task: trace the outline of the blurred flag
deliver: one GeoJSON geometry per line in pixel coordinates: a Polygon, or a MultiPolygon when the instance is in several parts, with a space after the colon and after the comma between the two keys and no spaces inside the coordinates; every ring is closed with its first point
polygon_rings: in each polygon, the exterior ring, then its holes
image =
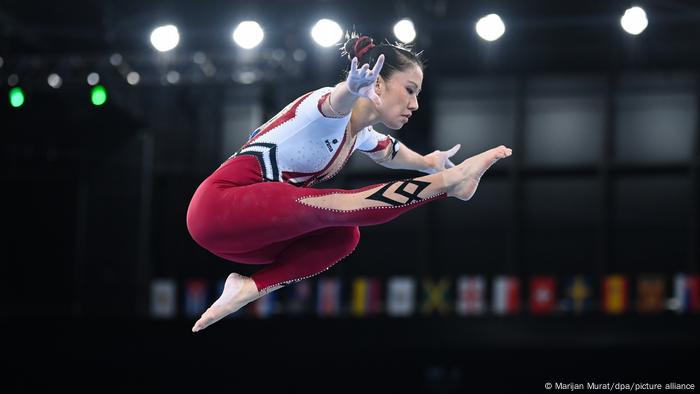
{"type": "Polygon", "coordinates": [[[311,312],[312,288],[312,280],[303,280],[284,287],[287,298],[286,309],[289,314],[294,316],[299,315],[305,315],[311,312]]]}
{"type": "Polygon", "coordinates": [[[621,314],[627,311],[628,305],[628,285],[627,278],[622,275],[609,275],[604,278],[603,283],[603,309],[605,313],[612,314],[621,314]]]}
{"type": "Polygon", "coordinates": [[[352,288],[351,313],[355,316],[374,315],[381,312],[380,281],[376,278],[357,277],[353,282],[352,288]]]}
{"type": "Polygon", "coordinates": [[[554,277],[548,276],[535,276],[530,279],[530,310],[532,314],[548,314],[554,311],[556,303],[556,282],[554,277]]]}
{"type": "Polygon", "coordinates": [[[185,282],[185,315],[188,317],[199,317],[208,307],[207,303],[208,301],[206,283],[203,279],[190,279],[185,282]]]}
{"type": "Polygon", "coordinates": [[[484,299],[485,289],[485,281],[483,276],[462,276],[457,279],[457,296],[456,311],[458,315],[478,315],[483,313],[485,309],[485,303],[484,299]]]}
{"type": "Polygon", "coordinates": [[[157,318],[173,318],[176,314],[176,284],[174,280],[170,279],[155,279],[151,281],[150,301],[151,316],[157,318]]]}
{"type": "Polygon", "coordinates": [[[340,313],[340,286],[340,282],[338,278],[326,277],[322,277],[317,280],[318,286],[317,314],[324,317],[331,316],[338,316],[340,313]]]}
{"type": "Polygon", "coordinates": [[[438,280],[434,280],[427,278],[422,281],[424,292],[424,299],[421,308],[421,313],[428,316],[434,312],[444,316],[450,312],[450,306],[448,300],[448,293],[450,289],[450,278],[442,278],[438,280]]]}
{"type": "Polygon", "coordinates": [[[413,278],[407,277],[393,277],[389,279],[387,289],[387,313],[391,316],[408,316],[414,313],[415,307],[415,282],[413,278]]]}
{"type": "Polygon", "coordinates": [[[593,291],[590,278],[582,275],[576,275],[567,279],[564,284],[565,296],[562,306],[563,311],[571,312],[578,314],[589,311],[592,307],[592,301],[593,291]]]}
{"type": "Polygon", "coordinates": [[[691,312],[700,312],[700,276],[694,275],[677,274],[674,279],[674,293],[676,305],[676,310],[678,313],[691,312]]]}
{"type": "Polygon", "coordinates": [[[493,295],[492,299],[493,305],[493,312],[499,315],[517,313],[520,308],[520,286],[518,278],[511,276],[495,276],[493,284],[493,295]]]}
{"type": "Polygon", "coordinates": [[[637,284],[637,310],[641,313],[659,313],[664,311],[665,307],[665,292],[666,288],[664,278],[658,275],[643,275],[638,277],[637,284]]]}
{"type": "Polygon", "coordinates": [[[266,318],[276,313],[277,307],[277,292],[271,292],[254,301],[252,307],[252,312],[256,317],[261,318],[266,318]]]}

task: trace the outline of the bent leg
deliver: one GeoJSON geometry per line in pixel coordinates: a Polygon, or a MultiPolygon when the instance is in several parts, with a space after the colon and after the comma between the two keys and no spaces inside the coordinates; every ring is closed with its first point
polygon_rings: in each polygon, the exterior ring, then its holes
{"type": "Polygon", "coordinates": [[[287,284],[299,281],[318,274],[326,270],[349,255],[355,250],[360,238],[359,227],[338,227],[322,229],[297,240],[279,254],[275,262],[250,276],[256,283],[258,290],[262,291],[279,284],[287,284]]]}
{"type": "Polygon", "coordinates": [[[338,227],[319,230],[291,243],[289,247],[282,251],[274,263],[255,273],[250,278],[234,273],[230,274],[225,283],[223,293],[202,315],[193,326],[192,331],[197,332],[220,320],[251,302],[290,283],[302,280],[311,276],[321,273],[352,253],[359,242],[360,233],[358,227],[338,227]]]}

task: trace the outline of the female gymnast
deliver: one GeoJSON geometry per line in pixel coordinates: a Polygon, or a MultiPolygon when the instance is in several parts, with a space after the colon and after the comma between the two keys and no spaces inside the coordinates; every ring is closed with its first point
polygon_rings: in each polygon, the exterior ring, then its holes
{"type": "Polygon", "coordinates": [[[423,80],[423,63],[409,47],[384,43],[375,45],[371,38],[352,33],[342,49],[351,62],[346,80],[332,87],[325,87],[302,95],[251,134],[247,142],[198,186],[187,210],[187,225],[192,238],[201,246],[221,258],[240,263],[266,265],[249,277],[234,273],[228,276],[221,295],[193,326],[192,332],[200,331],[258,298],[281,287],[321,273],[352,253],[358,244],[360,236],[359,227],[385,223],[428,202],[453,197],[466,201],[472,197],[484,172],[500,159],[510,156],[512,151],[502,145],[472,157],[455,166],[449,159],[460,148],[459,144],[447,151],[438,150],[423,156],[402,145],[394,137],[379,133],[371,126],[380,123],[393,130],[399,130],[419,107],[418,98],[423,80]],[[353,190],[313,188],[314,184],[330,179],[338,173],[356,149],[388,168],[417,170],[430,175],[410,179],[372,185],[353,190]]]}

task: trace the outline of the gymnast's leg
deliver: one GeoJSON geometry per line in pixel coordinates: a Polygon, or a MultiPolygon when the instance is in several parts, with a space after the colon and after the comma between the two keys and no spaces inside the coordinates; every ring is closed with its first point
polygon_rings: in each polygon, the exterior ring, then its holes
{"type": "MultiPolygon", "coordinates": [[[[455,167],[433,174],[404,181],[386,183],[349,191],[333,189],[293,189],[302,195],[290,196],[300,205],[286,216],[302,215],[297,220],[306,222],[306,226],[316,226],[320,229],[373,225],[387,222],[407,211],[434,199],[450,196],[466,201],[472,197],[484,172],[500,159],[511,155],[511,149],[501,146],[470,158],[455,167]]],[[[195,333],[267,293],[294,281],[316,274],[326,269],[353,250],[359,239],[359,230],[355,238],[347,231],[335,230],[301,237],[280,253],[273,264],[249,278],[236,274],[231,274],[226,282],[222,296],[204,313],[192,329],[195,333]],[[329,242],[334,237],[345,240],[329,242]]],[[[262,184],[258,189],[279,186],[272,184],[262,184]]],[[[274,211],[266,214],[276,215],[274,211]]]]}
{"type": "Polygon", "coordinates": [[[275,262],[256,272],[250,278],[234,273],[230,274],[226,281],[222,295],[202,316],[194,325],[193,332],[203,329],[254,300],[280,288],[289,283],[299,281],[324,271],[353,252],[359,241],[360,237],[359,227],[337,227],[318,230],[295,241],[280,254],[275,262]]]}

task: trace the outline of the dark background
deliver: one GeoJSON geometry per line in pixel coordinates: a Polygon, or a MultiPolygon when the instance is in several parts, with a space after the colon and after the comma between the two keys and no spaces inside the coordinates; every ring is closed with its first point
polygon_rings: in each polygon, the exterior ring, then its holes
{"type": "MultiPolygon", "coordinates": [[[[8,76],[17,73],[28,99],[20,109],[11,108],[5,98],[0,108],[5,234],[2,238],[1,308],[4,356],[10,365],[2,386],[13,392],[43,392],[66,388],[90,391],[131,391],[264,392],[279,388],[294,392],[539,392],[546,382],[698,383],[699,315],[667,311],[647,317],[632,310],[621,316],[607,316],[598,308],[582,316],[531,316],[526,309],[513,316],[441,316],[334,318],[276,316],[266,319],[247,317],[221,322],[194,336],[190,331],[193,319],[181,315],[166,321],[149,316],[149,285],[155,278],[218,280],[233,271],[249,275],[255,268],[223,261],[192,242],[185,225],[186,208],[197,185],[237,149],[250,131],[302,93],[338,82],[346,62],[332,49],[316,49],[307,32],[317,17],[333,17],[345,28],[392,40],[391,26],[399,17],[412,17],[418,32],[416,46],[428,59],[419,111],[396,136],[419,154],[463,144],[455,162],[502,143],[514,149],[514,155],[491,168],[471,202],[443,201],[414,210],[385,225],[363,228],[361,245],[351,256],[324,274],[348,281],[357,276],[455,277],[462,274],[515,275],[525,283],[533,275],[591,275],[599,302],[600,278],[609,273],[628,274],[634,297],[637,274],[664,274],[670,298],[674,273],[698,273],[700,156],[699,127],[700,4],[693,1],[480,1],[439,1],[116,2],[0,2],[0,81],[6,96],[8,76]],[[267,34],[261,48],[246,56],[230,42],[230,30],[239,20],[257,17],[267,34]],[[165,22],[179,25],[181,44],[172,54],[156,55],[147,40],[151,28],[165,22]],[[493,44],[481,41],[472,30],[476,19],[494,11],[506,21],[506,34],[493,44]],[[644,6],[651,24],[640,36],[629,36],[619,27],[619,18],[629,5],[644,6]],[[98,71],[110,97],[104,107],[91,106],[85,76],[98,71]],[[200,51],[216,66],[216,75],[206,77],[191,58],[200,51]],[[51,71],[63,75],[63,87],[54,91],[45,82],[51,71]],[[139,70],[142,83],[132,87],[124,81],[124,70],[139,70]],[[178,70],[183,77],[177,85],[164,82],[168,70],[178,70]],[[124,55],[121,69],[108,62],[114,52],[124,55]],[[244,72],[253,72],[253,83],[242,83],[244,72]]],[[[350,188],[418,175],[409,171],[389,171],[357,156],[334,180],[319,187],[350,188]]]]}

